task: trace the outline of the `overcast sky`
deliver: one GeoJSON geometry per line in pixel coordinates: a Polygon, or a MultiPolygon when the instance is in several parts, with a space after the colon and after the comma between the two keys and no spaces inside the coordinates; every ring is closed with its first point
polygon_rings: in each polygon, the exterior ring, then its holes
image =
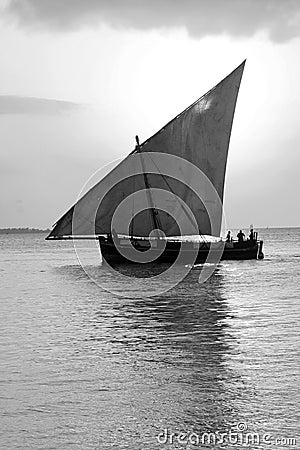
{"type": "Polygon", "coordinates": [[[134,136],[138,133],[142,142],[178,113],[216,84],[247,57],[246,64],[235,115],[228,161],[225,192],[225,213],[229,227],[264,226],[300,226],[299,198],[300,186],[300,112],[300,2],[296,0],[109,0],[0,0],[0,227],[50,227],[72,204],[88,178],[101,166],[130,152],[134,146],[134,136]]]}

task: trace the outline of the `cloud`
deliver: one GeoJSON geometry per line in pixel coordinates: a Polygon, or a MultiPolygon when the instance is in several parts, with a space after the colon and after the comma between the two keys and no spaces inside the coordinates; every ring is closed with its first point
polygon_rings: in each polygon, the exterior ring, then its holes
{"type": "Polygon", "coordinates": [[[117,28],[130,28],[140,30],[183,27],[194,37],[201,37],[208,35],[226,34],[236,36],[250,36],[259,31],[266,31],[272,41],[283,42],[300,35],[300,0],[156,0],[15,0],[6,0],[6,11],[15,17],[21,25],[39,28],[55,29],[60,31],[75,30],[83,26],[96,26],[104,23],[117,28]]]}
{"type": "Polygon", "coordinates": [[[24,114],[29,115],[55,115],[66,112],[72,111],[78,109],[80,105],[72,102],[57,100],[41,98],[27,97],[8,95],[0,95],[0,115],[24,114]]]}

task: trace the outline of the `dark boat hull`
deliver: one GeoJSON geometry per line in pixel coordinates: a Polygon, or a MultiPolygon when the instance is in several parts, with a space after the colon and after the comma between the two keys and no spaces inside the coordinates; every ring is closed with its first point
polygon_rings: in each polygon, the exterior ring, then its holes
{"type": "MultiPolygon", "coordinates": [[[[194,243],[188,242],[168,241],[163,251],[152,249],[154,263],[173,263],[177,258],[180,252],[182,263],[190,263],[192,260],[195,263],[204,263],[207,259],[210,249],[212,258],[214,260],[220,259],[220,251],[215,244],[208,243],[200,244],[199,249],[195,251],[194,243]]],[[[262,259],[263,255],[262,251],[263,241],[252,241],[248,240],[243,242],[237,242],[225,243],[224,249],[221,250],[221,260],[243,260],[262,259]]],[[[118,244],[122,250],[122,255],[111,240],[104,239],[99,240],[102,257],[108,264],[125,263],[131,263],[129,264],[141,263],[141,261],[135,261],[126,256],[126,250],[131,244],[129,240],[121,240],[118,244]]],[[[148,241],[136,240],[133,242],[134,248],[142,253],[150,249],[150,244],[147,245],[148,241]]]]}

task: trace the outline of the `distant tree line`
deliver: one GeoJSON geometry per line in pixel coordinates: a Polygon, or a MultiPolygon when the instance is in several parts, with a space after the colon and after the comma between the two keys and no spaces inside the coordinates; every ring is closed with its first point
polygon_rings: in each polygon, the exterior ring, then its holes
{"type": "Polygon", "coordinates": [[[25,227],[27,228],[6,228],[0,229],[0,234],[16,234],[35,233],[43,233],[50,232],[50,230],[49,229],[45,229],[31,228],[25,227]]]}

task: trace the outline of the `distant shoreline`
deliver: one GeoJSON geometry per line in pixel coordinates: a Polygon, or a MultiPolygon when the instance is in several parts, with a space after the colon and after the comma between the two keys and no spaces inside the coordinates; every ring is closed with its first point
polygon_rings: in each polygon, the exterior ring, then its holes
{"type": "Polygon", "coordinates": [[[50,229],[45,229],[31,228],[25,227],[27,228],[4,228],[0,229],[0,234],[22,234],[41,233],[49,233],[50,231],[50,229]]]}
{"type": "MultiPolygon", "coordinates": [[[[43,229],[35,228],[24,227],[20,228],[0,228],[0,235],[17,234],[23,234],[46,233],[50,233],[51,229],[43,229]]],[[[276,227],[270,226],[272,227],[260,227],[254,228],[259,231],[264,230],[285,229],[295,229],[300,228],[299,226],[278,227],[274,226],[276,227]]],[[[240,227],[238,228],[231,228],[231,230],[235,231],[240,229],[240,227]]],[[[246,230],[250,227],[245,227],[241,230],[246,230]]]]}

